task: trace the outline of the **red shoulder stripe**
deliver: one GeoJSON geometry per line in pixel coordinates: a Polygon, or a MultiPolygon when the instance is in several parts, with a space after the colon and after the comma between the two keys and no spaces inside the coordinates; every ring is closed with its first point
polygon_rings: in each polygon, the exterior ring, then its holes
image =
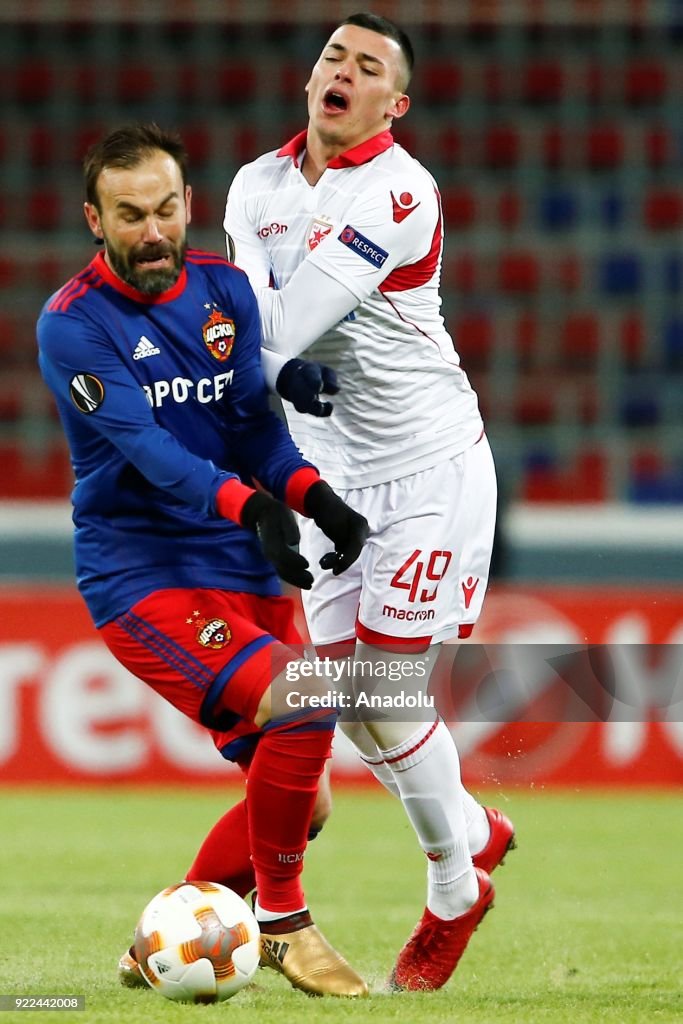
{"type": "Polygon", "coordinates": [[[217,253],[213,252],[193,249],[189,249],[186,254],[187,261],[193,264],[198,265],[206,264],[223,265],[238,269],[235,264],[231,262],[226,258],[217,253]]]}
{"type": "Polygon", "coordinates": [[[96,276],[93,271],[92,267],[89,266],[79,273],[62,287],[53,298],[48,306],[48,312],[64,312],[73,300],[84,294],[91,285],[96,282],[96,276]]]}
{"type": "Polygon", "coordinates": [[[62,306],[61,312],[66,312],[73,301],[77,300],[85,294],[91,287],[99,289],[103,283],[101,279],[95,277],[91,280],[85,281],[77,291],[72,295],[68,299],[62,306]]]}
{"type": "Polygon", "coordinates": [[[75,291],[80,285],[83,278],[88,272],[89,268],[86,268],[62,286],[52,299],[48,307],[48,311],[53,311],[58,308],[61,302],[67,297],[69,293],[75,291]]]}
{"type": "Polygon", "coordinates": [[[442,216],[440,195],[436,191],[439,211],[438,217],[430,248],[427,254],[415,263],[395,268],[379,286],[380,293],[410,290],[422,286],[431,280],[437,268],[442,246],[442,216]]]}
{"type": "Polygon", "coordinates": [[[186,254],[188,259],[199,260],[210,259],[208,260],[217,261],[228,262],[227,258],[221,254],[213,251],[205,250],[201,250],[192,248],[187,250],[186,254]]]}

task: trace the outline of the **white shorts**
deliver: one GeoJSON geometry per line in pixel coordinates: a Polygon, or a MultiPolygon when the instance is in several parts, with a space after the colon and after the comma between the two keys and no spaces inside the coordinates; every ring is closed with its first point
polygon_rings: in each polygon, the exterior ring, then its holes
{"type": "Polygon", "coordinates": [[[333,546],[310,519],[301,519],[301,551],[308,559],[315,577],[312,590],[300,592],[311,639],[316,646],[357,638],[374,645],[397,638],[434,643],[458,636],[468,636],[481,611],[488,580],[495,524],[497,489],[493,460],[487,439],[483,436],[478,443],[459,455],[426,470],[388,483],[336,492],[370,522],[370,536],[356,564],[338,577],[319,569],[319,558],[333,546]]]}

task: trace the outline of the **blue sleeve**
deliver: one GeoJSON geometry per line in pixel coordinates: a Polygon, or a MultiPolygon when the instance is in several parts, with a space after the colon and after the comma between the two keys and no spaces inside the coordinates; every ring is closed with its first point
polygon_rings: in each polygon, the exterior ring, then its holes
{"type": "Polygon", "coordinates": [[[224,481],[234,475],[218,469],[213,463],[192,454],[170,433],[157,423],[140,385],[125,367],[116,351],[103,335],[98,333],[96,323],[70,313],[44,313],[38,323],[39,362],[42,374],[62,408],[73,408],[75,417],[87,418],[89,426],[114,446],[152,485],[169,492],[179,500],[209,515],[214,515],[214,495],[224,481]],[[86,390],[82,403],[88,411],[76,411],[73,388],[77,397],[86,390]]]}
{"type": "Polygon", "coordinates": [[[287,483],[295,471],[313,464],[304,460],[284,423],[269,407],[269,394],[262,367],[260,323],[256,299],[246,276],[241,271],[233,288],[232,303],[238,333],[234,350],[236,354],[234,384],[230,390],[228,416],[231,448],[239,453],[252,476],[275,497],[283,500],[287,483]]]}

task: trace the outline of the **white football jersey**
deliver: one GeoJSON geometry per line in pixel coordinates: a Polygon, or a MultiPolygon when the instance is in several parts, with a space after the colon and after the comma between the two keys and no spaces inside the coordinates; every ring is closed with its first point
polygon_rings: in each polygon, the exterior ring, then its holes
{"type": "Polygon", "coordinates": [[[439,289],[443,236],[441,205],[435,180],[387,131],[332,160],[314,187],[300,173],[306,133],[239,170],[229,191],[224,227],[234,245],[234,261],[246,271],[261,303],[265,347],[285,355],[298,354],[335,368],[342,391],[334,398],[334,413],[326,420],[298,412],[284,402],[291,432],[300,448],[333,487],[356,488],[387,482],[429,467],[472,446],[484,430],[476,396],[463,370],[441,315],[439,289]],[[282,291],[277,300],[298,302],[296,338],[282,338],[264,315],[260,290],[270,285],[282,291]],[[295,295],[286,288],[302,262],[318,269],[315,294],[295,295]],[[339,293],[348,297],[348,315],[338,320],[339,293]],[[325,321],[327,306],[334,307],[331,320],[325,321]]]}

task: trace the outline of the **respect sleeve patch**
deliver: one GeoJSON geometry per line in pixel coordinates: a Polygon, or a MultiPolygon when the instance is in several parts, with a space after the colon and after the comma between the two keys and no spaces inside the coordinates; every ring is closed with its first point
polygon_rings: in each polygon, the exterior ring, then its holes
{"type": "Polygon", "coordinates": [[[373,266],[379,269],[383,266],[389,255],[388,252],[381,248],[348,224],[337,238],[341,242],[373,266]]]}

